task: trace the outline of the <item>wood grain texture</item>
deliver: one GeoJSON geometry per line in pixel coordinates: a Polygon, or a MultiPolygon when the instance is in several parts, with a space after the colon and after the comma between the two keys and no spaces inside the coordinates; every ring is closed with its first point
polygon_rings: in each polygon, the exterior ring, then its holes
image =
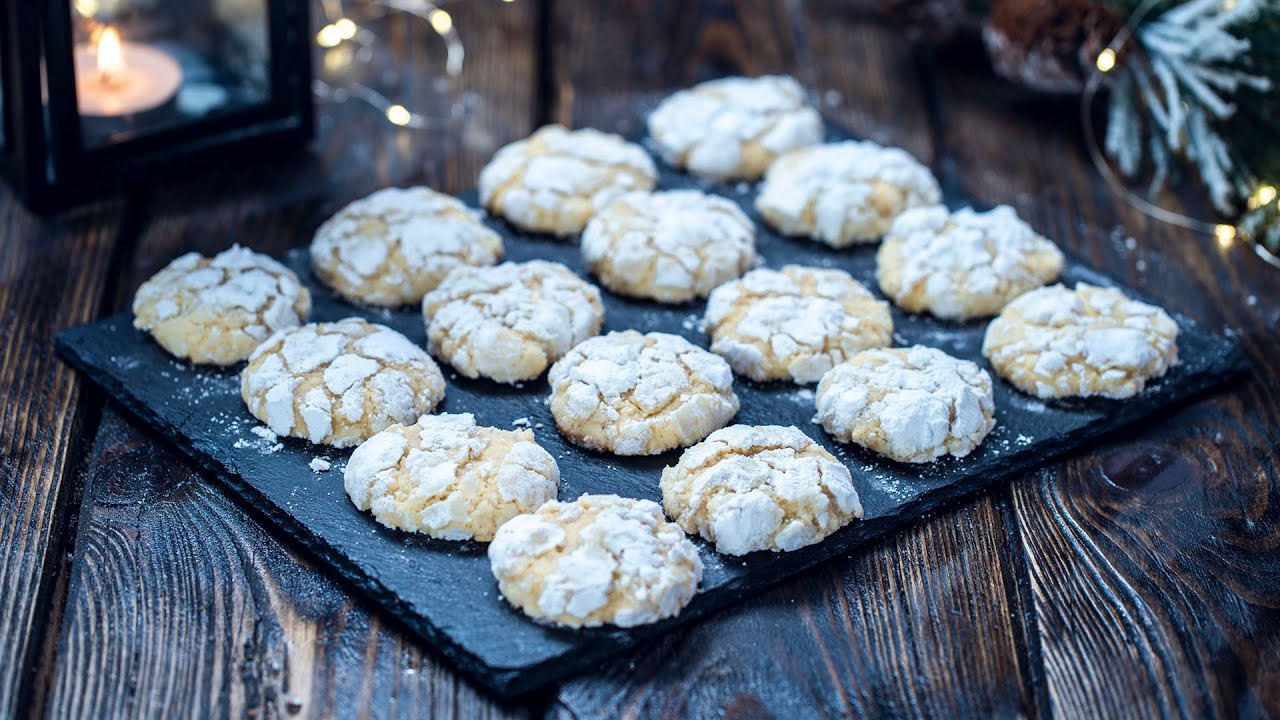
{"type": "MultiPolygon", "coordinates": [[[[89,461],[85,495],[49,707],[55,717],[152,716],[187,717],[520,717],[521,707],[494,705],[427,653],[415,639],[351,599],[350,593],[216,489],[152,437],[109,408],[89,461]]],[[[533,4],[464,3],[449,8],[469,50],[462,85],[475,94],[468,124],[437,133],[393,129],[375,110],[356,103],[322,106],[315,155],[290,165],[247,173],[224,169],[199,186],[156,190],[149,222],[123,282],[129,291],[173,257],[191,249],[212,253],[236,242],[274,253],[306,242],[314,228],[338,206],[382,186],[425,182],[445,191],[460,192],[472,186],[479,167],[498,145],[527,133],[533,113],[533,4]]],[[[432,113],[430,82],[440,57],[421,21],[393,15],[377,27],[392,51],[382,69],[414,109],[432,113]]],[[[316,482],[342,482],[339,476],[320,476],[316,482]]]]}
{"type": "MultiPolygon", "coordinates": [[[[565,718],[668,717],[1009,716],[1032,713],[1037,707],[1037,684],[1024,636],[1024,599],[1016,583],[1005,491],[929,521],[867,552],[825,566],[592,675],[565,683],[552,710],[565,718]]],[[[862,12],[837,3],[701,3],[598,9],[558,2],[552,28],[560,118],[578,125],[597,125],[623,132],[637,131],[635,110],[626,111],[626,98],[658,98],[691,82],[726,73],[786,72],[814,84],[825,112],[854,129],[907,147],[927,161],[933,158],[931,127],[909,48],[862,12]],[[650,57],[660,47],[662,63],[650,57]]]]}
{"type": "Polygon", "coordinates": [[[97,317],[101,298],[111,279],[107,271],[116,241],[120,207],[90,209],[59,221],[39,221],[24,211],[6,189],[0,187],[0,551],[0,717],[12,717],[29,702],[45,632],[56,615],[51,616],[52,593],[59,571],[68,506],[74,496],[75,472],[84,451],[81,380],[54,356],[53,335],[61,328],[97,317]]]}
{"type": "MultiPolygon", "coordinates": [[[[1240,244],[1222,248],[1210,237],[1152,221],[1123,204],[1107,190],[1089,162],[1061,104],[1041,101],[1000,102],[1000,86],[982,88],[962,75],[941,76],[939,82],[947,115],[948,143],[972,192],[990,202],[1009,202],[1056,241],[1210,327],[1226,326],[1239,332],[1255,371],[1230,389],[1175,412],[1164,420],[1043,472],[1038,480],[1013,486],[1019,537],[1027,560],[1047,684],[1054,711],[1065,716],[1150,717],[1256,717],[1274,714],[1280,706],[1280,485],[1280,402],[1275,389],[1275,359],[1280,357],[1280,292],[1276,272],[1240,244]]],[[[1189,213],[1205,212],[1188,192],[1185,199],[1170,194],[1162,201],[1189,213]]]]}

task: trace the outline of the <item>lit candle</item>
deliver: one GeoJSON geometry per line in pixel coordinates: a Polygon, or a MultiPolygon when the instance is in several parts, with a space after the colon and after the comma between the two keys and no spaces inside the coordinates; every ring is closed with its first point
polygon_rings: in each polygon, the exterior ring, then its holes
{"type": "Polygon", "coordinates": [[[181,67],[171,55],[157,48],[139,43],[123,42],[115,28],[107,26],[99,34],[96,47],[78,46],[75,50],[75,69],[79,110],[82,115],[103,117],[131,115],[153,109],[166,103],[177,93],[183,78],[181,67]]]}

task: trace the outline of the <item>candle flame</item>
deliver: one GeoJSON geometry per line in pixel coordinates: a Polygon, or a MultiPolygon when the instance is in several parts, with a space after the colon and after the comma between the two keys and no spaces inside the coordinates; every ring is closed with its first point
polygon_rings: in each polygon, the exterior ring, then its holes
{"type": "Polygon", "coordinates": [[[124,75],[125,65],[119,33],[114,27],[108,26],[101,31],[98,39],[97,52],[97,68],[100,78],[104,85],[114,85],[124,75]]]}

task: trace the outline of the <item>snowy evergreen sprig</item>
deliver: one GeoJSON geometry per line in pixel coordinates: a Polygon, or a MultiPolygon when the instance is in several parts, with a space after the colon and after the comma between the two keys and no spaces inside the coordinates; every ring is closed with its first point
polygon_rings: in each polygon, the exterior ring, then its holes
{"type": "Polygon", "coordinates": [[[1270,79],[1249,69],[1250,40],[1239,29],[1258,18],[1275,0],[1189,0],[1139,24],[1134,32],[1137,48],[1115,72],[1104,146],[1123,174],[1131,178],[1139,173],[1145,155],[1152,168],[1151,192],[1158,191],[1168,176],[1172,157],[1181,155],[1197,167],[1215,208],[1227,214],[1256,180],[1238,161],[1217,125],[1237,114],[1236,94],[1243,89],[1264,93],[1273,87],[1270,79]]]}

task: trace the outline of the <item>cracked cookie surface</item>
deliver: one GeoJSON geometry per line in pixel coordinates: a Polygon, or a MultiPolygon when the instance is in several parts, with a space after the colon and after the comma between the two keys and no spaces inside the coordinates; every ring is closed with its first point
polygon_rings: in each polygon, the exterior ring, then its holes
{"type": "Polygon", "coordinates": [[[430,352],[453,366],[460,373],[469,378],[485,377],[506,384],[536,378],[575,345],[598,333],[603,321],[603,306],[598,289],[559,263],[537,260],[521,263],[504,263],[492,268],[458,268],[422,300],[430,352]]]}
{"type": "Polygon", "coordinates": [[[1024,392],[1044,399],[1098,396],[1123,399],[1140,393],[1149,380],[1163,376],[1177,360],[1178,325],[1163,309],[1130,299],[1118,290],[1079,283],[1074,290],[1058,285],[1033,290],[1010,303],[987,327],[982,351],[999,375],[1024,392]]]}
{"type": "Polygon", "coordinates": [[[796,427],[735,425],[718,430],[684,452],[676,465],[663,470],[660,484],[665,512],[688,533],[703,536],[722,554],[739,555],[762,550],[785,552],[816,544],[863,513],[849,469],[796,427]]]}
{"type": "Polygon", "coordinates": [[[584,495],[572,502],[550,501],[533,513],[516,516],[499,528],[488,550],[491,568],[504,598],[526,615],[541,622],[570,627],[591,627],[606,624],[631,628],[678,615],[694,596],[704,569],[696,547],[675,524],[666,520],[658,503],[610,495],[584,495]]]}
{"type": "Polygon", "coordinates": [[[935,348],[916,346],[908,348],[867,350],[829,371],[819,383],[815,398],[818,422],[838,441],[855,443],[901,463],[926,463],[945,454],[963,458],[979,445],[995,425],[992,383],[988,374],[974,363],[953,357],[935,348]]]}
{"type": "Polygon", "coordinates": [[[236,245],[210,258],[192,252],[175,259],[140,286],[133,299],[134,327],[149,332],[159,345],[169,353],[197,364],[231,365],[246,359],[258,345],[276,331],[297,326],[308,317],[311,307],[311,295],[294,273],[273,259],[236,245]]]}
{"type": "Polygon", "coordinates": [[[1017,296],[1055,280],[1063,268],[1063,255],[1053,243],[1036,233],[1010,206],[999,206],[985,213],[966,208],[952,213],[942,205],[908,209],[893,222],[877,254],[877,277],[881,290],[898,306],[912,313],[928,312],[939,318],[961,320],[994,315],[1017,296]]]}
{"type": "Polygon", "coordinates": [[[808,237],[838,248],[875,241],[885,233],[894,219],[908,208],[939,203],[941,196],[940,188],[930,171],[903,149],[884,147],[869,141],[845,141],[811,146],[786,153],[770,166],[754,205],[773,227],[788,235],[808,237]]]}
{"type": "Polygon", "coordinates": [[[501,148],[481,171],[478,184],[481,202],[490,210],[525,230],[568,236],[581,231],[592,216],[615,198],[626,192],[652,190],[656,184],[657,172],[652,160],[644,150],[617,135],[587,128],[571,131],[559,125],[547,125],[529,137],[501,148]]]}
{"type": "Polygon", "coordinates": [[[425,187],[381,189],[342,208],[318,228],[310,247],[311,266],[320,280],[349,300],[380,306],[395,306],[418,303],[425,293],[435,288],[452,269],[462,265],[486,266],[496,263],[504,251],[501,237],[478,220],[470,209],[458,200],[425,187]]]}
{"type": "Polygon", "coordinates": [[[758,381],[787,380],[802,384],[817,382],[825,372],[863,350],[891,344],[893,325],[889,308],[843,270],[788,265],[779,270],[759,268],[717,288],[710,295],[703,325],[711,338],[711,350],[726,359],[738,374],[758,381]]]}
{"type": "Polygon", "coordinates": [[[251,413],[278,435],[302,438],[317,444],[344,447],[356,445],[395,423],[406,424],[431,411],[444,397],[445,383],[437,365],[424,351],[393,329],[357,318],[349,318],[335,323],[312,323],[275,334],[255,350],[241,376],[241,395],[251,413]]]}
{"type": "Polygon", "coordinates": [[[581,240],[582,257],[588,269],[606,287],[619,294],[671,303],[678,303],[705,296],[715,287],[742,274],[756,264],[754,225],[737,205],[726,199],[692,190],[677,190],[653,193],[629,193],[613,201],[588,223],[581,240]]]}
{"type": "Polygon", "coordinates": [[[753,180],[761,176],[778,155],[787,151],[821,142],[823,137],[822,121],[817,111],[808,105],[803,89],[793,78],[786,76],[765,76],[756,78],[734,77],[708,81],[670,95],[661,102],[648,117],[649,134],[662,157],[669,163],[705,177],[720,180],[738,179],[753,180]]]}
{"type": "Polygon", "coordinates": [[[511,431],[477,425],[472,414],[422,415],[414,425],[393,425],[360,444],[351,455],[344,472],[345,491],[358,509],[371,512],[378,522],[390,528],[425,534],[440,539],[490,541],[501,524],[522,513],[531,512],[556,496],[560,474],[554,458],[535,442],[531,429],[511,431]]]}
{"type": "Polygon", "coordinates": [[[586,448],[623,455],[650,455],[695,443],[726,424],[740,408],[732,387],[732,370],[724,360],[678,336],[659,332],[644,334],[630,330],[594,337],[578,345],[550,368],[550,408],[560,433],[573,442],[586,448]]]}

